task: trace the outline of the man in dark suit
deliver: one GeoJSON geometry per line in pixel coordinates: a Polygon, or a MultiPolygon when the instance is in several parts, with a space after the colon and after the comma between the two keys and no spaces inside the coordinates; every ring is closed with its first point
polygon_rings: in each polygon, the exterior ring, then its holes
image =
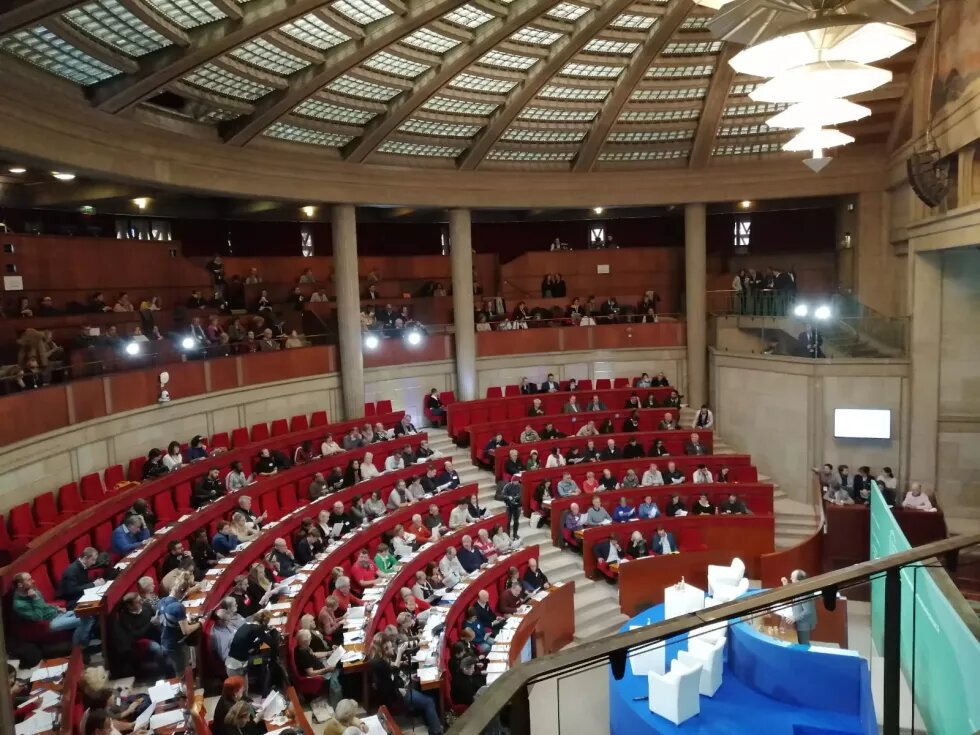
{"type": "Polygon", "coordinates": [[[561,389],[553,374],[549,373],[546,381],[542,383],[539,392],[544,393],[557,392],[561,389]]]}
{"type": "Polygon", "coordinates": [[[537,393],[537,387],[526,378],[522,378],[520,386],[520,393],[523,395],[532,395],[537,393]]]}
{"type": "Polygon", "coordinates": [[[78,559],[72,562],[64,571],[60,581],[58,596],[65,601],[67,607],[70,611],[74,608],[86,589],[104,584],[104,580],[100,578],[91,581],[88,570],[96,564],[99,554],[94,547],[86,547],[78,559]]]}
{"type": "Polygon", "coordinates": [[[666,531],[663,527],[659,527],[653,537],[651,543],[651,550],[653,554],[660,555],[674,553],[679,551],[674,535],[666,531]]]}
{"type": "Polygon", "coordinates": [[[608,461],[620,459],[622,456],[613,439],[609,439],[605,448],[600,453],[599,457],[601,461],[608,461]]]}
{"type": "Polygon", "coordinates": [[[709,454],[707,447],[700,442],[698,433],[691,433],[689,441],[685,443],[685,455],[705,455],[709,454]]]}
{"type": "Polygon", "coordinates": [[[810,323],[805,331],[800,334],[798,338],[801,352],[804,357],[817,358],[824,358],[825,356],[822,350],[823,337],[810,323]]]}

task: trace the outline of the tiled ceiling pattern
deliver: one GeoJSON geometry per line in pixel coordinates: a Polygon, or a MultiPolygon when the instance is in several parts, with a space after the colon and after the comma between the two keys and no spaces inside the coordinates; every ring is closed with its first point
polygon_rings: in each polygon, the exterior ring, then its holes
{"type": "MultiPolygon", "coordinates": [[[[93,104],[111,114],[142,107],[141,122],[177,117],[213,129],[230,147],[255,141],[308,150],[354,161],[413,164],[422,159],[441,167],[571,170],[640,167],[675,168],[718,161],[780,156],[786,133],[767,129],[763,121],[782,107],[755,103],[747,97],[760,80],[736,75],[725,89],[716,90],[725,47],[705,25],[713,12],[688,0],[296,0],[92,0],[60,0],[56,13],[18,27],[0,27],[0,51],[7,63],[26,64],[82,88],[93,104]],[[709,96],[716,101],[710,114],[702,116],[709,96]]],[[[847,131],[865,143],[883,140],[905,90],[901,82],[871,103],[873,115],[847,131]]],[[[915,53],[906,55],[891,66],[898,82],[906,81],[915,53]]],[[[51,8],[52,0],[21,0],[24,6],[35,2],[51,8]]]]}

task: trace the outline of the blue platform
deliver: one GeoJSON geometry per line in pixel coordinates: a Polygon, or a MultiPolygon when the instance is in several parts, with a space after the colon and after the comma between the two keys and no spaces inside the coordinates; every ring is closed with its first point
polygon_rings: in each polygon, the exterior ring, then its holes
{"type": "MultiPolygon", "coordinates": [[[[652,713],[646,700],[633,701],[634,697],[648,695],[647,676],[633,676],[628,662],[624,679],[616,681],[610,672],[610,735],[876,735],[878,730],[874,714],[868,665],[866,659],[845,652],[812,650],[805,646],[790,644],[763,635],[748,623],[738,622],[729,627],[722,685],[713,697],[700,696],[700,714],[678,726],[652,713]]],[[[632,618],[621,629],[663,621],[664,605],[658,605],[632,618]]],[[[666,650],[667,669],[679,650],[686,649],[686,636],[668,642],[666,650]]]]}

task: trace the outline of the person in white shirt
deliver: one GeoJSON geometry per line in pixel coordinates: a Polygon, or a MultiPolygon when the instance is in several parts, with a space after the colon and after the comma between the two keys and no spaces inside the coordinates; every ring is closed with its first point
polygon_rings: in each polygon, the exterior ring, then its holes
{"type": "Polygon", "coordinates": [[[463,527],[470,522],[470,518],[468,510],[468,505],[466,499],[461,499],[449,514],[449,525],[450,529],[455,530],[463,527]]]}
{"type": "Polygon", "coordinates": [[[700,464],[694,474],[693,479],[693,484],[705,484],[714,482],[711,472],[707,469],[706,465],[700,464]]]}
{"type": "Polygon", "coordinates": [[[380,423],[375,423],[373,430],[374,436],[376,441],[389,441],[392,437],[392,433],[384,428],[384,426],[380,423]]]}
{"type": "Polygon", "coordinates": [[[392,548],[394,555],[400,559],[413,553],[414,549],[413,545],[417,538],[413,534],[407,533],[402,525],[398,524],[394,530],[394,534],[392,538],[392,548]]]}
{"type": "Polygon", "coordinates": [[[641,481],[641,486],[655,486],[664,485],[664,480],[662,475],[655,463],[651,463],[648,470],[643,475],[641,481]]]}
{"type": "Polygon", "coordinates": [[[546,461],[545,468],[552,468],[561,467],[566,465],[566,461],[564,457],[560,452],[558,447],[552,448],[546,461]]]}
{"type": "Polygon", "coordinates": [[[252,480],[252,476],[246,475],[242,468],[242,462],[237,460],[231,464],[231,470],[225,478],[225,487],[228,492],[233,492],[247,486],[252,480]]]}
{"type": "Polygon", "coordinates": [[[439,569],[442,576],[444,585],[447,587],[455,586],[460,580],[466,576],[466,572],[457,558],[456,547],[449,546],[439,564],[439,569]]]}
{"type": "Polygon", "coordinates": [[[713,425],[713,413],[705,403],[696,415],[691,428],[698,429],[710,429],[713,425]]]}
{"type": "Polygon", "coordinates": [[[360,464],[361,480],[367,480],[379,476],[381,473],[376,467],[373,462],[374,454],[370,452],[366,452],[363,459],[360,464]]]}
{"type": "Polygon", "coordinates": [[[168,446],[167,451],[162,460],[163,465],[166,466],[169,471],[173,471],[183,465],[183,461],[180,449],[180,444],[174,440],[168,446]]]}
{"type": "Polygon", "coordinates": [[[590,420],[577,431],[576,436],[599,436],[599,431],[595,425],[594,421],[590,420]]]}
{"type": "Polygon", "coordinates": [[[328,434],[324,439],[321,445],[321,456],[325,457],[341,453],[345,450],[342,447],[334,441],[332,435],[328,434]]]}
{"type": "MultiPolygon", "coordinates": [[[[385,461],[385,472],[391,472],[402,469],[405,467],[404,460],[401,454],[397,452],[393,452],[385,461]]],[[[363,471],[363,464],[362,469],[363,471]]]]}
{"type": "Polygon", "coordinates": [[[921,483],[915,481],[911,486],[902,503],[902,508],[929,511],[934,511],[935,509],[930,500],[927,494],[922,491],[921,483]]]}
{"type": "Polygon", "coordinates": [[[411,478],[411,482],[407,488],[407,492],[410,502],[416,502],[423,499],[425,496],[425,492],[423,486],[422,486],[420,477],[416,476],[416,477],[411,478]]]}

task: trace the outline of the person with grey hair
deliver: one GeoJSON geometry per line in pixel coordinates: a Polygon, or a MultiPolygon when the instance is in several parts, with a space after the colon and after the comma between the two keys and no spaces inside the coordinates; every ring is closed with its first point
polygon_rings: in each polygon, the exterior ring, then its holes
{"type": "Polygon", "coordinates": [[[368,726],[359,719],[356,715],[360,707],[359,703],[352,699],[342,699],[335,705],[333,715],[324,725],[323,735],[359,735],[368,732],[368,726]]]}
{"type": "Polygon", "coordinates": [[[144,576],[137,581],[137,589],[143,601],[151,607],[155,613],[157,609],[161,598],[155,593],[156,583],[152,577],[144,576]]]}
{"type": "Polygon", "coordinates": [[[313,678],[320,677],[328,688],[328,699],[332,705],[338,703],[342,694],[339,678],[340,671],[336,666],[330,665],[326,658],[319,657],[310,646],[314,636],[310,629],[303,628],[298,630],[295,636],[294,661],[298,672],[304,676],[313,678]]]}
{"type": "Polygon", "coordinates": [[[273,548],[270,554],[271,559],[278,563],[280,577],[284,578],[293,576],[297,573],[298,567],[294,555],[290,550],[285,539],[280,537],[275,539],[273,548]]]}
{"type": "Polygon", "coordinates": [[[460,564],[467,573],[472,573],[487,565],[488,561],[484,554],[474,545],[472,537],[467,534],[462,537],[461,542],[461,546],[456,555],[460,564]]]}
{"type": "MultiPolygon", "coordinates": [[[[817,615],[813,595],[794,600],[790,608],[782,612],[783,618],[788,622],[793,624],[797,633],[798,642],[802,645],[810,645],[811,632],[817,623],[817,615]]],[[[804,570],[796,569],[791,572],[789,579],[783,577],[781,581],[784,586],[805,581],[809,577],[804,570]]]]}
{"type": "Polygon", "coordinates": [[[237,602],[234,597],[226,597],[221,602],[219,608],[214,614],[215,620],[210,633],[211,646],[216,657],[223,662],[228,657],[232,641],[237,630],[245,623],[245,619],[238,613],[237,602]]]}
{"type": "Polygon", "coordinates": [[[446,587],[450,588],[456,585],[466,575],[466,571],[461,564],[458,558],[456,548],[450,545],[446,550],[445,554],[439,563],[439,569],[446,587]]]}

